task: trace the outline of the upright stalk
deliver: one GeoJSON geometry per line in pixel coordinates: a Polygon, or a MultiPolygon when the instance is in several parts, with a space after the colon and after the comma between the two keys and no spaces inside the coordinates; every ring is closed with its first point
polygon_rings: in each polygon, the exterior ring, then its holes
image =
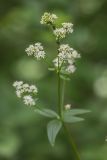
{"type": "MultiPolygon", "coordinates": [[[[61,85],[60,72],[60,60],[58,55],[58,102],[59,114],[61,118],[62,114],[61,103],[61,85]]],[[[55,42],[57,43],[59,49],[60,42],[59,41],[55,42]]],[[[58,53],[59,55],[59,50],[58,53]]]]}
{"type": "MultiPolygon", "coordinates": [[[[58,68],[58,110],[60,117],[62,113],[61,104],[61,93],[60,95],[61,90],[61,86],[60,73],[59,67],[58,68]]],[[[59,62],[59,57],[58,59],[58,64],[59,62]]],[[[59,63],[58,65],[59,66],[59,63]]]]}
{"type": "Polygon", "coordinates": [[[64,101],[65,89],[65,80],[62,80],[62,84],[61,97],[61,109],[63,113],[64,101]]]}
{"type": "MultiPolygon", "coordinates": [[[[57,69],[58,75],[58,112],[60,116],[61,120],[63,118],[62,115],[63,117],[63,113],[64,99],[65,85],[65,80],[63,80],[62,85],[61,87],[60,71],[61,69],[60,64],[60,60],[58,56],[58,71],[57,69]],[[61,89],[62,86],[62,91],[61,89]]],[[[75,160],[80,160],[79,152],[78,151],[75,143],[68,129],[66,124],[63,122],[63,125],[65,133],[69,142],[71,146],[71,148],[73,151],[75,156],[75,160]]],[[[59,49],[60,43],[60,41],[58,40],[56,42],[59,49]]],[[[53,25],[52,24],[52,29],[54,30],[57,28],[53,25]]],[[[58,53],[59,55],[59,50],[58,53]]]]}
{"type": "MultiPolygon", "coordinates": [[[[58,68],[58,101],[59,113],[62,120],[63,107],[64,105],[64,99],[65,85],[65,80],[63,80],[62,85],[62,91],[61,88],[61,84],[60,75],[60,71],[58,68]]],[[[63,125],[65,133],[69,142],[71,146],[71,148],[73,151],[75,156],[75,160],[80,160],[79,152],[78,151],[75,143],[70,133],[69,132],[69,131],[66,124],[63,122],[63,125]]],[[[58,64],[59,64],[59,60],[58,59],[58,64]]],[[[58,66],[59,69],[59,65],[58,66]]]]}
{"type": "Polygon", "coordinates": [[[71,150],[73,151],[75,158],[75,160],[81,160],[80,157],[79,153],[77,149],[77,147],[72,137],[66,124],[64,122],[63,124],[64,130],[68,140],[71,146],[71,150]]]}
{"type": "MultiPolygon", "coordinates": [[[[71,146],[71,150],[72,149],[75,156],[75,158],[76,160],[80,160],[80,156],[75,143],[72,137],[66,124],[63,122],[63,125],[65,133],[69,142],[71,146]]],[[[65,87],[65,80],[63,80],[62,83],[61,98],[61,104],[62,110],[63,112],[64,101],[65,87]]]]}

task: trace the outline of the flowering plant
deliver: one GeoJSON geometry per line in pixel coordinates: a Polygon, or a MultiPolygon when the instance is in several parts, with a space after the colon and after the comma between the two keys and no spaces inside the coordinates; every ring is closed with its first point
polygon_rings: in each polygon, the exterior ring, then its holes
{"type": "MultiPolygon", "coordinates": [[[[80,58],[81,57],[79,53],[75,50],[68,44],[61,44],[61,40],[67,36],[69,34],[73,32],[73,24],[68,22],[64,23],[62,23],[60,28],[56,28],[55,22],[58,17],[54,14],[48,13],[46,11],[42,17],[40,23],[42,24],[49,25],[52,29],[54,37],[55,36],[57,47],[57,56],[53,59],[52,64],[53,67],[49,68],[50,71],[54,71],[57,75],[58,85],[58,111],[54,111],[50,109],[38,107],[37,102],[38,104],[37,94],[38,96],[38,90],[36,86],[27,84],[22,81],[17,81],[13,83],[14,88],[15,87],[16,91],[16,95],[23,100],[24,104],[28,106],[36,106],[35,111],[36,113],[41,115],[52,119],[47,125],[47,133],[49,141],[52,146],[55,144],[55,140],[57,135],[62,127],[64,127],[65,133],[66,133],[75,155],[76,159],[80,160],[80,157],[75,144],[72,138],[66,123],[74,123],[85,120],[82,118],[77,116],[79,115],[90,112],[88,110],[80,109],[72,109],[71,105],[69,104],[64,105],[64,96],[65,82],[69,80],[70,80],[70,75],[74,73],[76,70],[76,60],[80,58]]],[[[29,46],[25,51],[26,52],[28,56],[34,56],[35,59],[38,60],[44,59],[45,61],[46,54],[43,47],[41,43],[38,42],[29,46]]]]}

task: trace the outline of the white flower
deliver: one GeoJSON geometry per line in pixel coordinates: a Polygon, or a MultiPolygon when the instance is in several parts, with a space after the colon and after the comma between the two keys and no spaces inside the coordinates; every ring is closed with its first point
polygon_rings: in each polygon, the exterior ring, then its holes
{"type": "Polygon", "coordinates": [[[71,47],[67,44],[61,44],[59,48],[60,53],[61,52],[65,51],[63,52],[68,52],[73,50],[73,48],[69,48],[71,47]]]}
{"type": "Polygon", "coordinates": [[[23,83],[23,81],[16,81],[13,83],[13,87],[16,87],[17,89],[21,88],[21,87],[23,83]]]}
{"type": "Polygon", "coordinates": [[[21,90],[16,90],[16,94],[18,98],[21,98],[22,92],[21,90]]]}
{"type": "Polygon", "coordinates": [[[74,60],[74,59],[79,58],[81,57],[79,53],[78,55],[78,52],[72,48],[67,44],[64,44],[60,45],[60,46],[58,50],[59,50],[59,55],[58,55],[61,59],[66,60],[68,60],[68,64],[69,62],[70,64],[75,61],[74,60]]]}
{"type": "Polygon", "coordinates": [[[66,30],[66,33],[72,33],[73,31],[73,24],[71,23],[62,23],[63,28],[66,30]]]}
{"type": "Polygon", "coordinates": [[[68,65],[66,69],[67,72],[70,73],[74,73],[76,69],[77,68],[73,65],[68,65]]]}
{"type": "Polygon", "coordinates": [[[29,47],[25,50],[28,55],[29,56],[33,55],[35,51],[35,49],[33,45],[29,45],[29,47]]]}
{"type": "Polygon", "coordinates": [[[67,104],[64,106],[66,110],[69,110],[71,108],[71,104],[67,104]]]}
{"type": "Polygon", "coordinates": [[[61,72],[65,71],[66,72],[69,74],[74,73],[76,69],[75,64],[74,64],[76,59],[79,58],[80,58],[80,54],[76,53],[78,52],[72,48],[67,44],[61,44],[59,47],[58,51],[59,53],[58,55],[53,61],[55,68],[59,69],[58,68],[58,64],[59,66],[61,70],[61,72]],[[58,63],[58,59],[59,59],[59,63],[58,63]]]}
{"type": "Polygon", "coordinates": [[[36,52],[34,53],[34,57],[38,58],[36,59],[39,60],[43,58],[44,60],[45,56],[45,52],[43,51],[39,51],[38,53],[36,52]]]}
{"type": "Polygon", "coordinates": [[[43,49],[43,45],[42,47],[41,43],[36,43],[33,45],[31,45],[25,50],[28,56],[34,55],[34,56],[37,60],[44,59],[45,58],[45,54],[46,54],[43,49]]]}
{"type": "Polygon", "coordinates": [[[29,92],[37,93],[38,91],[37,87],[35,85],[31,85],[30,87],[29,85],[29,92]]]}
{"type": "Polygon", "coordinates": [[[40,23],[43,24],[53,24],[58,17],[54,14],[49,13],[45,12],[41,19],[40,23]]]}
{"type": "Polygon", "coordinates": [[[27,95],[23,97],[23,102],[24,100],[25,105],[34,106],[36,104],[33,98],[31,97],[33,96],[27,95]]]}
{"type": "Polygon", "coordinates": [[[17,81],[13,83],[13,85],[16,89],[16,94],[18,98],[23,98],[23,100],[26,105],[31,105],[29,106],[34,105],[35,105],[35,101],[33,97],[38,93],[38,90],[36,86],[34,85],[30,85],[26,83],[24,83],[21,81],[17,82],[19,81],[17,81]]]}
{"type": "Polygon", "coordinates": [[[65,38],[66,34],[66,30],[63,28],[56,28],[53,32],[56,37],[56,39],[60,39],[65,38]]]}
{"type": "Polygon", "coordinates": [[[73,58],[80,58],[81,57],[79,53],[78,55],[78,52],[75,50],[73,50],[72,55],[73,58]]]}
{"type": "Polygon", "coordinates": [[[22,86],[23,92],[29,92],[29,85],[27,84],[23,84],[22,86]]]}
{"type": "Polygon", "coordinates": [[[72,49],[68,44],[61,44],[58,50],[60,51],[58,52],[69,52],[73,51],[73,47],[72,49]]]}
{"type": "Polygon", "coordinates": [[[56,37],[56,39],[60,39],[65,38],[66,34],[68,33],[72,33],[73,31],[73,27],[72,29],[73,25],[72,23],[62,23],[62,27],[60,28],[56,28],[53,32],[56,37]]]}
{"type": "Polygon", "coordinates": [[[72,58],[72,54],[73,48],[69,48],[71,47],[67,44],[64,44],[60,45],[60,46],[58,50],[59,50],[59,55],[58,55],[61,59],[66,60],[72,58]]]}

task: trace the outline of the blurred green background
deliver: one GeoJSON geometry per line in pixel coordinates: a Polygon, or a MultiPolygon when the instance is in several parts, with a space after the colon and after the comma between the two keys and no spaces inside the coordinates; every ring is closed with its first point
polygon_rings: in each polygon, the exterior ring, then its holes
{"type": "Polygon", "coordinates": [[[74,25],[74,32],[63,42],[69,42],[73,48],[77,49],[81,53],[82,57],[77,64],[77,71],[73,74],[70,82],[68,82],[66,92],[65,104],[71,103],[73,107],[89,109],[93,112],[85,116],[86,120],[76,124],[70,125],[70,129],[75,140],[78,146],[81,157],[82,160],[107,160],[107,144],[105,141],[105,137],[107,134],[107,60],[107,0],[31,0],[0,0],[0,160],[58,160],[73,159],[71,150],[62,130],[56,140],[56,144],[53,149],[48,142],[46,132],[46,124],[48,120],[35,114],[32,109],[28,108],[16,97],[14,88],[12,86],[13,81],[17,80],[21,80],[32,83],[36,83],[39,89],[39,96],[40,104],[44,107],[55,108],[57,103],[56,77],[54,73],[50,73],[47,69],[48,65],[44,63],[37,63],[34,59],[27,56],[24,50],[28,45],[38,41],[43,43],[50,62],[55,56],[55,47],[56,47],[54,39],[49,28],[40,24],[40,19],[43,13],[47,11],[54,13],[59,17],[59,22],[64,22],[71,21],[74,25]]]}

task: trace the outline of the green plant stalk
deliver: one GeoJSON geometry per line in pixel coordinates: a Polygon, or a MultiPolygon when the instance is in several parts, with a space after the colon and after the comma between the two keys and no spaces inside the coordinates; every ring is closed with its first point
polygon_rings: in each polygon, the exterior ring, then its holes
{"type": "MultiPolygon", "coordinates": [[[[60,95],[61,89],[61,84],[60,75],[59,66],[58,69],[58,112],[61,118],[62,114],[61,103],[61,93],[60,95]]],[[[58,67],[59,65],[59,57],[58,59],[58,67]]]]}
{"type": "MultiPolygon", "coordinates": [[[[60,71],[61,69],[59,65],[59,56],[58,59],[58,72],[57,70],[58,74],[58,112],[60,116],[61,120],[62,119],[63,113],[64,99],[65,85],[65,80],[63,80],[62,87],[62,92],[61,90],[61,86],[60,71]]],[[[71,144],[71,150],[72,148],[75,155],[76,160],[80,160],[80,158],[79,153],[72,137],[71,134],[70,134],[68,129],[65,123],[63,121],[63,124],[64,130],[68,140],[69,140],[70,146],[71,144]]],[[[60,42],[61,41],[57,40],[56,43],[59,49],[60,43],[60,42]]],[[[52,25],[52,29],[55,30],[56,28],[56,26],[52,25]]],[[[59,55],[59,50],[58,53],[59,55]]]]}
{"type": "MultiPolygon", "coordinates": [[[[59,69],[58,78],[58,96],[59,102],[58,100],[59,104],[58,102],[59,105],[58,105],[60,113],[61,118],[62,120],[62,118],[63,114],[62,116],[63,111],[64,101],[65,85],[65,80],[63,80],[62,85],[62,89],[60,93],[61,85],[60,75],[60,71],[59,69]]],[[[75,143],[68,129],[66,124],[63,122],[63,125],[65,133],[69,142],[71,146],[71,148],[73,151],[75,156],[75,160],[80,160],[79,152],[78,151],[75,143]]]]}
{"type": "Polygon", "coordinates": [[[73,137],[72,139],[71,133],[70,133],[68,128],[66,124],[63,122],[64,131],[71,146],[71,148],[74,154],[75,160],[81,160],[80,157],[79,153],[77,149],[77,147],[75,143],[73,137]]]}
{"type": "MultiPolygon", "coordinates": [[[[61,111],[62,113],[61,106],[61,93],[60,95],[61,90],[61,86],[60,73],[59,59],[59,56],[58,59],[58,71],[57,69],[58,77],[58,113],[60,116],[61,118],[61,111]]],[[[53,32],[56,28],[56,26],[55,25],[51,23],[52,28],[53,32]]],[[[60,43],[60,41],[58,40],[56,40],[56,43],[59,49],[60,43]]],[[[59,55],[59,50],[58,53],[59,55]]],[[[57,48],[57,50],[58,50],[58,49],[57,48]]]]}
{"type": "Polygon", "coordinates": [[[65,92],[65,80],[62,80],[62,84],[61,97],[61,111],[62,115],[61,113],[62,117],[61,117],[63,121],[63,116],[64,104],[65,92]]]}
{"type": "MultiPolygon", "coordinates": [[[[80,156],[75,143],[70,133],[68,127],[67,129],[67,125],[63,122],[63,125],[65,133],[69,142],[71,146],[72,151],[73,150],[75,157],[76,160],[80,160],[80,156]]],[[[62,96],[61,103],[61,107],[63,113],[64,100],[65,90],[65,83],[66,83],[64,79],[62,82],[62,87],[61,98],[62,96]]]]}

